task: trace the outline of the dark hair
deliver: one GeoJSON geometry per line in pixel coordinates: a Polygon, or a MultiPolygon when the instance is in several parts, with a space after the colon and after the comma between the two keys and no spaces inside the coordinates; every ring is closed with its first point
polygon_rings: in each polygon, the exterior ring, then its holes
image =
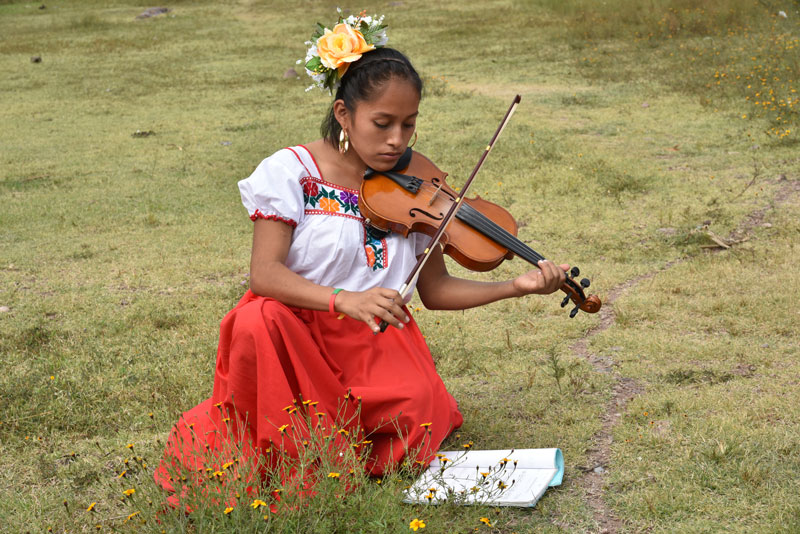
{"type": "MultiPolygon", "coordinates": [[[[405,55],[395,49],[385,47],[376,49],[365,54],[357,62],[352,63],[343,77],[334,97],[334,102],[341,98],[348,110],[353,111],[357,102],[371,99],[379,87],[392,78],[396,78],[410,82],[421,96],[422,92],[422,81],[419,75],[405,55]]],[[[321,127],[322,137],[334,146],[338,147],[341,126],[335,117],[332,103],[328,113],[321,127]]]]}

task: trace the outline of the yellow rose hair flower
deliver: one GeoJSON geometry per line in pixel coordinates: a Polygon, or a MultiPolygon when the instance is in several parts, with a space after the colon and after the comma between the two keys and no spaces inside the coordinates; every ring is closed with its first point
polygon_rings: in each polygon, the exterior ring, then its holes
{"type": "Polygon", "coordinates": [[[359,59],[363,53],[374,50],[376,46],[367,44],[362,33],[343,23],[338,23],[332,31],[326,28],[323,35],[317,41],[317,49],[322,65],[330,69],[336,68],[340,77],[344,74],[351,63],[359,59]]]}
{"type": "MultiPolygon", "coordinates": [[[[339,15],[338,22],[332,30],[318,23],[311,40],[305,42],[309,46],[305,59],[305,69],[314,82],[306,91],[316,86],[333,94],[351,63],[359,60],[363,54],[385,45],[387,41],[383,16],[367,16],[364,10],[357,16],[351,15],[344,19],[341,9],[336,9],[339,15]]],[[[298,60],[298,64],[303,64],[304,60],[298,60]]]]}

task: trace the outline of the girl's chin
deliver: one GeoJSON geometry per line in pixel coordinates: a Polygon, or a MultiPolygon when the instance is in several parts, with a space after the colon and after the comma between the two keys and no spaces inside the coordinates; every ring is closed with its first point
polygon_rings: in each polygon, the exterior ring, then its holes
{"type": "Polygon", "coordinates": [[[387,171],[392,169],[400,158],[400,156],[391,156],[379,155],[372,158],[368,164],[373,170],[380,171],[387,171]]]}

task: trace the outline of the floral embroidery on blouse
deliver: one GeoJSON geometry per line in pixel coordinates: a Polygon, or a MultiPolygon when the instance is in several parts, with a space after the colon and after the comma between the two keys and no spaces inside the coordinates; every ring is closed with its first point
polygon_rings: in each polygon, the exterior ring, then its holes
{"type": "Polygon", "coordinates": [[[312,177],[301,178],[305,209],[305,213],[310,214],[326,214],[347,216],[360,220],[362,219],[358,207],[358,193],[345,190],[340,190],[331,186],[330,184],[324,184],[312,177]]]}
{"type": "Polygon", "coordinates": [[[377,239],[369,235],[365,226],[364,233],[365,244],[364,246],[366,254],[368,266],[374,271],[386,268],[387,264],[386,241],[385,239],[377,239]]]}
{"type": "MultiPolygon", "coordinates": [[[[354,219],[364,223],[358,207],[358,192],[351,190],[340,189],[315,177],[307,176],[300,180],[303,189],[304,207],[304,214],[330,215],[341,216],[354,219]]],[[[369,235],[364,226],[364,247],[368,266],[374,271],[385,269],[388,265],[387,243],[385,239],[376,239],[369,235]]]]}

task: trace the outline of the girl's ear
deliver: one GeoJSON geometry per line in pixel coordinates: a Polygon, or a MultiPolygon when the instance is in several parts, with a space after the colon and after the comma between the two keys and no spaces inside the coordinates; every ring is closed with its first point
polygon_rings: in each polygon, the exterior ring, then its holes
{"type": "Polygon", "coordinates": [[[351,115],[344,102],[341,98],[333,102],[333,110],[335,118],[342,128],[346,128],[349,127],[351,115]]]}

